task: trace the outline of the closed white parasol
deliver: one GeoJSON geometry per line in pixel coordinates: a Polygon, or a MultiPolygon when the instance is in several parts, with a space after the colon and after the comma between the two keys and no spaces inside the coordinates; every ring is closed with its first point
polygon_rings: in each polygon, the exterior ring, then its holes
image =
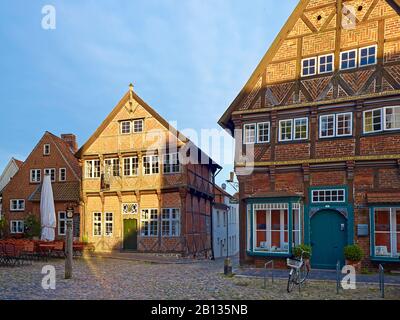
{"type": "Polygon", "coordinates": [[[51,183],[51,179],[50,175],[45,175],[44,180],[42,185],[40,206],[41,222],[42,229],[41,240],[46,241],[54,241],[55,237],[56,219],[54,201],[53,192],[51,183]]]}

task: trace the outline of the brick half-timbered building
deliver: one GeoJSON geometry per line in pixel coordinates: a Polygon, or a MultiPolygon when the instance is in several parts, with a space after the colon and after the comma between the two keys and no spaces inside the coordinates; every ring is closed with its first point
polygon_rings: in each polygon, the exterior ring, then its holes
{"type": "Polygon", "coordinates": [[[235,167],[240,186],[240,259],[242,264],[260,264],[267,259],[276,259],[283,264],[284,258],[290,255],[294,246],[304,242],[313,247],[312,266],[319,268],[334,268],[338,260],[344,263],[343,246],[358,243],[365,253],[364,266],[372,266],[379,262],[395,268],[400,265],[400,21],[398,2],[381,0],[301,0],[245,86],[219,121],[220,125],[230,131],[236,140],[236,154],[235,167]]]}
{"type": "Polygon", "coordinates": [[[211,218],[214,193],[214,174],[221,167],[215,163],[189,140],[175,129],[135,93],[132,84],[129,90],[100,126],[78,152],[77,156],[81,159],[82,173],[82,190],[83,234],[89,241],[94,243],[97,251],[123,250],[128,251],[175,253],[199,257],[211,256],[212,252],[211,218]]]}

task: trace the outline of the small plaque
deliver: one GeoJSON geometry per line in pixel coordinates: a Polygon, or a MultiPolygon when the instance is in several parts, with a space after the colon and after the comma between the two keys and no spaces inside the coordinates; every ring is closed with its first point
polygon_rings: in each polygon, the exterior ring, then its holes
{"type": "Polygon", "coordinates": [[[357,235],[360,236],[368,236],[369,234],[369,228],[367,224],[359,224],[357,230],[357,235]]]}

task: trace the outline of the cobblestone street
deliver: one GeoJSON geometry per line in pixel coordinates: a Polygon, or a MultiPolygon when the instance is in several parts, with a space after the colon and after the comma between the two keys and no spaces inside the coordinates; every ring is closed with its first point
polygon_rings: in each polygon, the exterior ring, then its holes
{"type": "MultiPolygon", "coordinates": [[[[297,291],[289,295],[286,291],[286,282],[282,280],[267,283],[267,290],[263,289],[263,280],[239,277],[227,278],[223,276],[223,261],[207,261],[190,264],[155,264],[113,259],[89,258],[74,261],[74,278],[68,281],[63,279],[64,271],[64,262],[60,260],[53,260],[48,263],[37,262],[30,266],[11,268],[0,268],[0,299],[106,299],[158,299],[163,300],[172,299],[177,300],[254,299],[270,300],[275,299],[379,299],[379,290],[377,285],[359,285],[357,290],[347,291],[336,296],[335,283],[329,282],[309,282],[303,289],[301,293],[297,291]],[[45,290],[40,286],[43,276],[41,272],[43,265],[55,265],[57,275],[56,290],[45,290]]],[[[386,298],[400,300],[400,286],[386,286],[386,298]]]]}

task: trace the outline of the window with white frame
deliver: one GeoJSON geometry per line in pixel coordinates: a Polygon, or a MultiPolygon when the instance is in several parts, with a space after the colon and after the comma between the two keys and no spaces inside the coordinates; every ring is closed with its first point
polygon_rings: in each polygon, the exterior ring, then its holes
{"type": "Polygon", "coordinates": [[[24,211],[25,209],[25,200],[21,199],[13,199],[11,200],[10,201],[10,211],[24,211]]]}
{"type": "Polygon", "coordinates": [[[112,236],[113,234],[113,213],[109,212],[106,212],[105,215],[105,236],[112,236]]]}
{"type": "Polygon", "coordinates": [[[306,140],[308,137],[308,118],[301,118],[297,119],[294,119],[294,140],[306,140]]]}
{"type": "Polygon", "coordinates": [[[279,123],[279,141],[282,142],[296,140],[306,140],[308,137],[308,118],[298,118],[294,119],[280,120],[279,123]]]}
{"type": "Polygon", "coordinates": [[[141,236],[146,237],[154,237],[158,236],[158,210],[156,209],[143,209],[141,212],[141,236]]]}
{"type": "Polygon", "coordinates": [[[254,247],[256,251],[261,251],[277,253],[289,253],[289,215],[288,204],[277,204],[275,205],[254,205],[254,214],[255,212],[254,227],[255,233],[254,238],[255,242],[254,247]]]}
{"type": "Polygon", "coordinates": [[[44,175],[47,176],[45,175],[50,175],[52,183],[53,182],[57,181],[56,180],[56,169],[52,168],[48,168],[44,169],[44,175]]]}
{"type": "Polygon", "coordinates": [[[342,113],[336,114],[324,115],[320,116],[320,138],[324,138],[335,137],[348,136],[352,135],[352,113],[342,113]]]}
{"type": "Polygon", "coordinates": [[[119,177],[120,175],[120,162],[119,158],[111,158],[113,159],[108,159],[104,160],[105,169],[105,173],[109,175],[111,177],[119,177]]]}
{"type": "Polygon", "coordinates": [[[346,197],[345,189],[322,189],[320,190],[313,190],[312,193],[312,202],[315,203],[322,203],[339,202],[343,203],[346,201],[346,197]]]}
{"type": "Polygon", "coordinates": [[[124,176],[137,176],[138,174],[138,168],[139,164],[138,161],[138,157],[130,157],[128,158],[124,158],[124,176]]]}
{"type": "Polygon", "coordinates": [[[100,178],[100,160],[89,160],[85,161],[85,166],[86,178],[94,179],[95,178],[100,178]]]}
{"type": "Polygon", "coordinates": [[[40,183],[41,181],[41,169],[33,169],[31,170],[30,171],[30,182],[33,183],[40,183]]]}
{"type": "Polygon", "coordinates": [[[162,209],[162,236],[167,237],[175,237],[180,236],[180,210],[175,208],[169,208],[165,209],[162,209]]]}
{"type": "Polygon", "coordinates": [[[292,205],[292,221],[293,225],[292,230],[293,234],[292,239],[293,243],[292,247],[295,247],[301,244],[301,205],[298,203],[296,203],[292,205]]]}
{"type": "Polygon", "coordinates": [[[393,130],[400,130],[400,106],[394,106],[392,107],[387,107],[365,111],[364,112],[364,133],[371,133],[378,132],[386,130],[388,131],[393,130]]]}
{"type": "Polygon", "coordinates": [[[158,174],[159,172],[159,157],[157,156],[144,156],[143,159],[143,167],[144,175],[149,175],[158,174]]]}
{"type": "Polygon", "coordinates": [[[125,214],[130,214],[134,215],[138,213],[138,204],[136,203],[123,203],[122,206],[122,213],[125,214]]]}
{"type": "Polygon", "coordinates": [[[252,240],[251,242],[252,236],[251,230],[252,222],[252,215],[251,208],[252,210],[252,205],[248,204],[247,207],[247,222],[246,226],[247,226],[246,230],[247,240],[247,250],[250,251],[252,246],[252,240]]]}
{"type": "Polygon", "coordinates": [[[357,50],[348,50],[350,51],[341,52],[341,60],[340,62],[341,70],[346,70],[353,69],[357,67],[357,50]]]}
{"type": "Polygon", "coordinates": [[[43,149],[43,155],[50,155],[50,144],[44,144],[43,149]]]}
{"type": "Polygon", "coordinates": [[[130,134],[131,132],[131,121],[123,121],[120,123],[121,129],[121,134],[130,134]]]}
{"type": "Polygon", "coordinates": [[[256,143],[256,124],[245,124],[243,127],[243,140],[244,144],[252,144],[256,143]]]}
{"type": "Polygon", "coordinates": [[[58,212],[58,235],[63,236],[67,235],[66,234],[66,227],[67,219],[66,212],[58,212]]]}
{"type": "Polygon", "coordinates": [[[163,155],[163,173],[166,174],[174,173],[178,173],[180,172],[180,168],[179,155],[178,153],[169,153],[171,154],[167,154],[163,155]]]}
{"type": "Polygon", "coordinates": [[[332,72],[334,68],[334,54],[329,54],[327,55],[320,56],[318,57],[319,65],[319,72],[320,74],[332,72]]]}
{"type": "Polygon", "coordinates": [[[269,143],[270,141],[270,122],[264,122],[262,123],[258,123],[257,126],[257,143],[269,143]]]}
{"type": "Polygon", "coordinates": [[[143,119],[137,119],[139,120],[134,120],[133,123],[133,131],[134,133],[138,133],[143,132],[144,124],[144,123],[143,119]]]}
{"type": "Polygon", "coordinates": [[[102,213],[98,212],[94,212],[96,213],[93,213],[93,235],[96,236],[101,236],[102,234],[102,213]]]}
{"type": "Polygon", "coordinates": [[[10,221],[10,232],[13,234],[19,234],[24,233],[24,221],[20,220],[14,220],[10,221]]]}
{"type": "Polygon", "coordinates": [[[377,63],[377,46],[375,45],[373,46],[371,46],[359,49],[359,66],[361,67],[371,65],[373,65],[377,63]]]}
{"type": "Polygon", "coordinates": [[[66,176],[67,171],[66,168],[60,168],[59,171],[59,181],[64,182],[65,182],[67,177],[66,176]]]}
{"type": "Polygon", "coordinates": [[[312,57],[312,58],[303,59],[302,62],[302,77],[315,75],[317,74],[317,59],[316,57],[312,57]]]}
{"type": "Polygon", "coordinates": [[[280,134],[279,137],[279,141],[283,141],[281,142],[287,141],[291,141],[293,138],[292,134],[293,126],[293,120],[289,119],[291,120],[283,120],[279,121],[279,130],[280,134]]]}
{"type": "Polygon", "coordinates": [[[375,250],[374,255],[378,257],[391,257],[398,258],[400,255],[400,208],[374,208],[373,212],[374,216],[374,222],[375,228],[373,236],[374,238],[374,244],[375,250]]]}

